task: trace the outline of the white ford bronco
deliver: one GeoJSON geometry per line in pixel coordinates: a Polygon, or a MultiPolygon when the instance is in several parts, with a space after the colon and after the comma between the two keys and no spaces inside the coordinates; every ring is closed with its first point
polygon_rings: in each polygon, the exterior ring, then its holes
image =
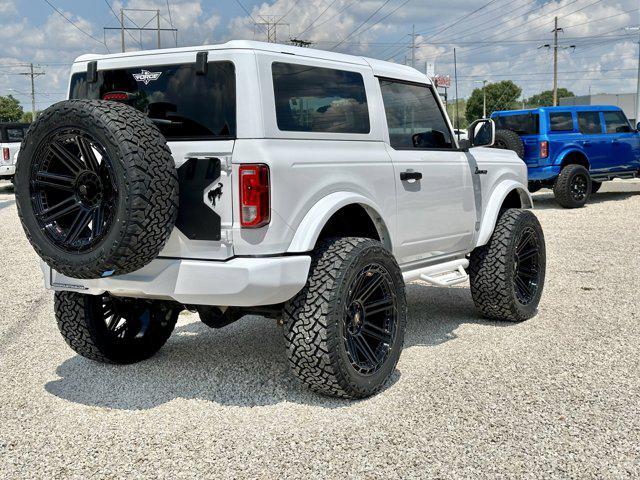
{"type": "Polygon", "coordinates": [[[18,211],[27,236],[41,258],[46,287],[55,291],[55,313],[62,336],[77,353],[100,362],[129,363],[149,358],[167,341],[183,308],[195,312],[208,327],[220,328],[250,313],[276,319],[283,328],[287,353],[293,372],[313,390],[335,396],[359,399],[379,391],[394,370],[402,350],[407,314],[404,283],[418,280],[444,287],[470,280],[471,294],[482,316],[498,320],[522,321],[535,315],[545,278],[545,243],[540,225],[532,212],[525,164],[511,151],[490,149],[495,132],[492,120],[480,120],[469,128],[469,140],[457,142],[439,97],[428,78],[412,68],[372,59],[281,45],[234,41],[219,45],[77,58],[72,68],[68,99],[45,110],[31,127],[23,143],[15,177],[18,211]]]}
{"type": "Polygon", "coordinates": [[[8,180],[12,181],[15,173],[15,166],[22,140],[29,125],[24,123],[0,123],[0,180],[8,180]]]}

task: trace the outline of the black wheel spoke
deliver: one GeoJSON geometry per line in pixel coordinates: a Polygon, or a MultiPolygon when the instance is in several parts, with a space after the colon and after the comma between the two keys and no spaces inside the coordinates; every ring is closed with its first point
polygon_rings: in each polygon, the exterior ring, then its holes
{"type": "Polygon", "coordinates": [[[538,249],[537,245],[533,245],[533,246],[518,255],[518,261],[523,262],[529,259],[530,259],[538,254],[538,249]]]}
{"type": "Polygon", "coordinates": [[[360,336],[355,336],[354,339],[355,344],[360,352],[363,354],[369,364],[374,365],[377,363],[376,355],[371,349],[366,341],[360,336]]]}
{"type": "Polygon", "coordinates": [[[69,191],[73,191],[74,177],[66,175],[56,174],[45,172],[38,172],[35,182],[34,182],[36,186],[41,187],[49,187],[60,190],[69,191]]]}
{"type": "Polygon", "coordinates": [[[81,206],[74,197],[69,197],[64,200],[46,209],[41,212],[42,221],[47,224],[64,216],[76,210],[81,208],[81,206]]]}
{"type": "Polygon", "coordinates": [[[101,206],[94,210],[92,217],[92,232],[93,236],[97,236],[101,234],[103,226],[104,218],[104,212],[101,206]]]}
{"type": "Polygon", "coordinates": [[[371,279],[363,285],[362,293],[357,296],[356,299],[364,303],[381,284],[382,284],[383,278],[381,275],[371,276],[371,279]]]}
{"type": "Polygon", "coordinates": [[[385,298],[375,301],[364,303],[365,316],[370,316],[380,312],[387,311],[393,308],[393,299],[390,297],[385,297],[385,298]]]}
{"type": "Polygon", "coordinates": [[[81,136],[77,136],[76,140],[83,159],[88,169],[93,171],[97,173],[99,172],[99,164],[92,147],[90,143],[85,138],[81,136]]]}
{"type": "Polygon", "coordinates": [[[525,295],[525,296],[529,296],[531,293],[530,287],[524,281],[520,276],[516,276],[515,280],[516,282],[517,287],[520,289],[521,293],[525,295]]]}
{"type": "Polygon", "coordinates": [[[66,244],[71,244],[76,240],[89,224],[91,219],[92,214],[89,210],[81,209],[77,214],[64,240],[66,244]]]}
{"type": "MultiPolygon", "coordinates": [[[[110,319],[108,324],[107,326],[108,330],[114,331],[117,326],[122,318],[120,315],[114,314],[110,319]]],[[[108,317],[105,313],[105,317],[108,318],[108,317]]]]}
{"type": "Polygon", "coordinates": [[[50,148],[55,157],[68,169],[71,173],[76,174],[83,170],[84,166],[81,161],[81,160],[72,155],[65,147],[56,142],[51,142],[50,148]]]}
{"type": "Polygon", "coordinates": [[[378,327],[367,321],[365,321],[361,331],[362,333],[378,340],[384,343],[391,343],[391,334],[392,333],[378,327]]]}

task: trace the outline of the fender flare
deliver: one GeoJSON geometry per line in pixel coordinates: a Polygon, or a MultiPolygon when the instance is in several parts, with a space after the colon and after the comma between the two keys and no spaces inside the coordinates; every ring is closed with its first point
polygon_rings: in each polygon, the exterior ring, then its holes
{"type": "Polygon", "coordinates": [[[581,149],[577,147],[571,147],[564,150],[559,154],[556,157],[553,164],[555,166],[561,166],[567,156],[575,153],[579,154],[584,157],[589,167],[590,167],[590,163],[588,155],[581,149]]]}
{"type": "Polygon", "coordinates": [[[295,230],[294,236],[287,250],[288,253],[308,252],[313,250],[322,230],[330,218],[340,209],[351,204],[358,204],[364,207],[374,224],[385,247],[391,251],[392,245],[389,231],[383,220],[379,206],[364,196],[351,192],[334,192],[324,197],[311,207],[295,230]]]}
{"type": "Polygon", "coordinates": [[[533,208],[533,203],[531,195],[526,186],[519,182],[514,180],[502,180],[493,190],[485,208],[485,211],[481,221],[481,225],[476,238],[474,248],[484,245],[489,241],[495,227],[501,207],[507,196],[514,190],[518,192],[522,204],[522,208],[529,209],[533,208]]]}

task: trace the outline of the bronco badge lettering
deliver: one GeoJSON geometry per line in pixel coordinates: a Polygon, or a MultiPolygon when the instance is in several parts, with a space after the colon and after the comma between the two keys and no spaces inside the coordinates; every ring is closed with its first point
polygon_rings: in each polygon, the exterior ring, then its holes
{"type": "Polygon", "coordinates": [[[140,74],[133,74],[134,78],[137,82],[141,82],[147,85],[151,82],[157,80],[161,76],[162,72],[152,72],[142,69],[140,74]]]}

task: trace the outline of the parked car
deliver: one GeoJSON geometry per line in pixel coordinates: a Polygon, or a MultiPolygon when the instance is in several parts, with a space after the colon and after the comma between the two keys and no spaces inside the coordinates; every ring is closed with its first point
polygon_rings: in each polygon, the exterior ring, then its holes
{"type": "Polygon", "coordinates": [[[637,130],[632,128],[622,110],[614,106],[562,106],[522,110],[493,112],[491,116],[497,125],[498,146],[522,152],[522,157],[528,166],[529,190],[534,192],[542,188],[552,188],[559,204],[566,208],[583,207],[591,194],[597,192],[602,182],[618,178],[632,178],[640,175],[640,135],[637,130]]]}
{"type": "Polygon", "coordinates": [[[12,180],[15,172],[15,165],[22,140],[29,125],[22,123],[0,123],[0,180],[12,180]]]}
{"type": "Polygon", "coordinates": [[[408,314],[404,283],[419,279],[436,286],[450,286],[470,279],[472,299],[484,317],[520,322],[535,315],[545,279],[545,246],[542,228],[532,212],[525,165],[513,152],[492,149],[494,121],[483,119],[471,125],[467,148],[460,148],[437,92],[425,75],[407,66],[332,52],[255,42],[235,41],[220,45],[78,58],[73,65],[68,99],[42,112],[23,143],[16,174],[17,209],[28,238],[41,258],[46,286],[55,291],[55,316],[64,339],[80,355],[102,362],[131,363],[150,357],[167,341],[182,308],[197,312],[204,323],[218,329],[250,313],[278,319],[292,370],[311,389],[330,395],[357,399],[377,392],[391,375],[401,353],[408,314]]]}

